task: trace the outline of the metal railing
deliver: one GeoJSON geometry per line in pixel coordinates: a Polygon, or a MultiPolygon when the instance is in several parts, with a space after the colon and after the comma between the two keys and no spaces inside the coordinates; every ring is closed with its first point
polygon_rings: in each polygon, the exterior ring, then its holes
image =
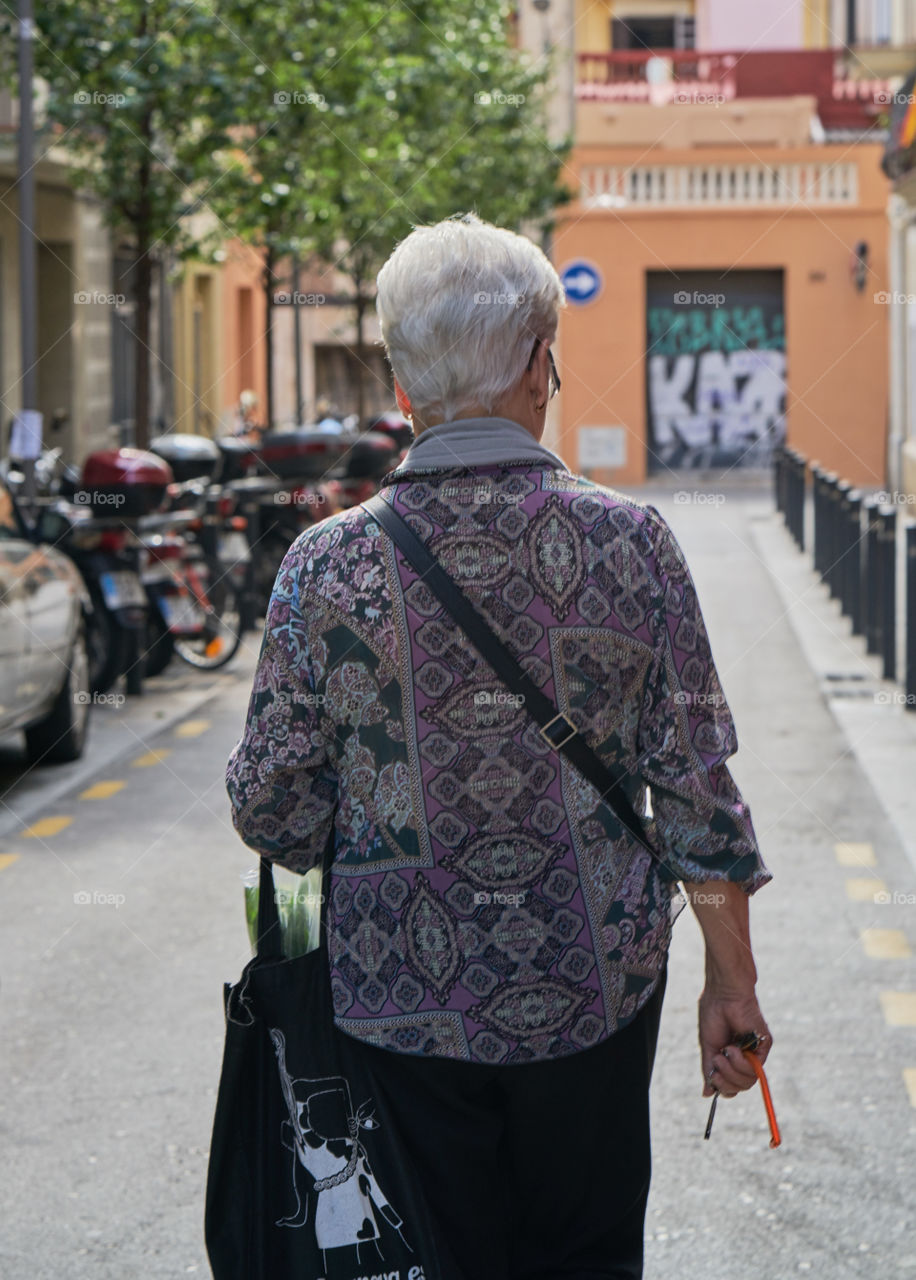
{"type": "Polygon", "coordinates": [[[788,447],[778,447],[773,455],[775,501],[791,535],[802,551],[805,546],[807,475],[810,471],[812,504],[813,566],[851,624],[852,633],[864,637],[867,652],[879,658],[885,680],[901,679],[905,686],[907,710],[916,710],[916,523],[899,521],[897,505],[883,502],[884,495],[869,495],[788,447]],[[904,600],[898,599],[897,567],[898,537],[904,542],[904,600]],[[902,671],[898,669],[897,638],[901,621],[905,637],[902,671]]]}

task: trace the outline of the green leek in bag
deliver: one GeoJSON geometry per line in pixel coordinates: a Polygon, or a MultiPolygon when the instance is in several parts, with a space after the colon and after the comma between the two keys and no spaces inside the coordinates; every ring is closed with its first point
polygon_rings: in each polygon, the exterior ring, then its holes
{"type": "MultiPolygon", "coordinates": [[[[315,867],[303,877],[286,872],[296,883],[285,885],[277,884],[275,890],[281,933],[281,944],[284,956],[288,959],[294,959],[317,948],[319,939],[321,895],[321,870],[315,867]]],[[[252,947],[256,948],[259,892],[258,871],[254,869],[243,876],[247,928],[252,947]]],[[[274,866],[275,885],[281,869],[274,866]]]]}

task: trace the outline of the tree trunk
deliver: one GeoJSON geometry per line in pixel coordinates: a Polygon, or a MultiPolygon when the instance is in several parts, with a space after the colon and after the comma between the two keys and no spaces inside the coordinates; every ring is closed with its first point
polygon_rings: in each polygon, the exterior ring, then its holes
{"type": "Polygon", "coordinates": [[[144,232],[137,242],[137,258],[135,270],[135,309],[134,342],[135,349],[134,408],[135,425],[134,430],[134,446],[140,449],[148,448],[150,436],[150,363],[151,299],[153,276],[149,237],[144,232]]]}
{"type": "Polygon", "coordinates": [[[266,298],[265,321],[265,370],[266,390],[265,423],[267,430],[272,430],[274,415],[273,372],[273,311],[274,257],[273,249],[268,245],[265,252],[265,270],[264,274],[266,298]]]}
{"type": "Polygon", "coordinates": [[[357,411],[358,419],[357,430],[362,430],[366,419],[366,371],[364,357],[364,320],[367,303],[362,287],[362,278],[357,275],[354,280],[356,294],[355,301],[357,375],[357,411]]]}
{"type": "MultiPolygon", "coordinates": [[[[147,449],[149,442],[150,412],[150,342],[151,298],[153,275],[150,253],[152,246],[151,221],[151,208],[153,137],[153,109],[147,108],[139,123],[139,132],[146,148],[138,173],[137,196],[132,218],[136,255],[134,278],[135,305],[134,320],[134,431],[133,442],[136,448],[147,449]]],[[[144,39],[148,32],[148,6],[142,6],[139,20],[139,38],[144,39]]]]}
{"type": "Polygon", "coordinates": [[[291,261],[292,275],[293,333],[294,351],[295,393],[296,400],[295,407],[295,422],[298,427],[303,423],[303,379],[301,337],[301,320],[299,300],[300,262],[294,254],[291,261]]]}

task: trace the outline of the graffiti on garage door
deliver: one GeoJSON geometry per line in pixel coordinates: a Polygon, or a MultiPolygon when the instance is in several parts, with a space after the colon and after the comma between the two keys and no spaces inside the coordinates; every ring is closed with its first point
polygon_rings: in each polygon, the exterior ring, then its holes
{"type": "Polygon", "coordinates": [[[723,272],[647,272],[647,380],[648,468],[651,473],[671,468],[769,465],[771,448],[785,438],[786,364],[782,274],[781,270],[723,272]]]}

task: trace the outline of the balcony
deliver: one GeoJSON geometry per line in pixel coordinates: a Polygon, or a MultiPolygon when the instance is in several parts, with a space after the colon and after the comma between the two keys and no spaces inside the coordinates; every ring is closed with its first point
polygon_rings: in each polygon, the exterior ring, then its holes
{"type": "Polygon", "coordinates": [[[576,100],[582,102],[651,104],[656,106],[689,104],[718,106],[743,98],[792,98],[814,96],[820,120],[826,130],[868,131],[886,111],[898,79],[864,79],[855,75],[839,50],[802,50],[711,52],[688,50],[579,53],[576,58],[576,100]]]}

